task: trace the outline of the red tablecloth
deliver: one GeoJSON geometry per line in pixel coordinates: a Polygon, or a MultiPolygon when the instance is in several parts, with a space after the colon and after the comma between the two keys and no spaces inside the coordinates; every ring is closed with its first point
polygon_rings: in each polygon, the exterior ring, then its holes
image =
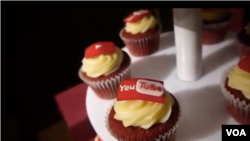
{"type": "Polygon", "coordinates": [[[58,107],[62,114],[64,119],[66,121],[68,128],[69,126],[69,131],[74,141],[88,141],[93,140],[93,139],[96,135],[96,134],[91,125],[87,116],[85,100],[87,85],[83,83],[82,83],[78,85],[57,95],[56,96],[55,98],[58,105],[58,107]]]}

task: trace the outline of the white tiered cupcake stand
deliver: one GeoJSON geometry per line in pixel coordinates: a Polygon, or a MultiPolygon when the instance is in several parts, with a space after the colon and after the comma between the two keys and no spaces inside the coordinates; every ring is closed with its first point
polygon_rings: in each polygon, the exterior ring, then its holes
{"type": "MultiPolygon", "coordinates": [[[[132,59],[132,77],[142,77],[163,80],[165,88],[172,93],[173,93],[180,103],[182,114],[179,126],[176,141],[221,141],[221,124],[238,124],[226,113],[222,94],[220,90],[220,77],[223,71],[234,64],[238,62],[237,49],[235,45],[235,34],[229,34],[225,40],[225,41],[219,44],[210,46],[203,46],[202,76],[196,82],[185,82],[178,79],[176,72],[176,66],[174,40],[174,36],[172,32],[164,33],[161,36],[160,50],[156,53],[147,57],[134,57],[130,55],[132,59]]],[[[108,109],[114,100],[103,100],[97,97],[93,91],[88,87],[86,101],[87,112],[91,123],[98,135],[105,141],[116,141],[116,139],[110,135],[105,126],[105,119],[108,109]]],[[[123,50],[127,52],[126,48],[123,50]]]]}

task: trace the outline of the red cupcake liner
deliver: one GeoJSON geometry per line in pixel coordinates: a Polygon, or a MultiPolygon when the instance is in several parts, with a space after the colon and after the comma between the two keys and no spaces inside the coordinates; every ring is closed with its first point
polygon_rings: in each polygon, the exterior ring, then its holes
{"type": "Polygon", "coordinates": [[[230,26],[231,20],[230,18],[229,20],[228,20],[224,22],[219,23],[205,24],[202,25],[202,44],[205,45],[210,45],[222,42],[225,38],[228,32],[230,26]]]}
{"type": "Polygon", "coordinates": [[[229,69],[223,73],[221,80],[221,89],[223,93],[225,100],[227,112],[239,123],[245,125],[250,125],[250,104],[248,104],[244,101],[242,101],[238,98],[237,98],[228,91],[227,90],[225,87],[225,83],[230,70],[232,69],[229,69]]]}
{"type": "Polygon", "coordinates": [[[97,96],[103,99],[112,99],[116,98],[116,96],[119,86],[120,82],[124,79],[127,79],[131,77],[131,74],[130,67],[129,67],[125,69],[118,74],[105,80],[97,81],[99,80],[91,81],[83,77],[81,70],[79,70],[79,77],[87,84],[88,84],[91,89],[95,92],[97,96]]]}
{"type": "Polygon", "coordinates": [[[250,47],[243,44],[239,42],[238,41],[239,51],[239,55],[240,59],[249,54],[250,54],[250,47]]]}
{"type": "MultiPolygon", "coordinates": [[[[154,139],[150,139],[144,140],[142,141],[175,141],[177,130],[179,123],[179,118],[177,122],[176,122],[175,126],[174,126],[169,130],[166,132],[162,134],[160,134],[156,137],[154,139]]],[[[112,137],[114,137],[116,140],[121,141],[129,141],[131,140],[127,140],[116,138],[115,136],[111,131],[109,127],[108,119],[110,111],[112,110],[114,104],[115,103],[111,104],[107,111],[107,113],[105,119],[105,124],[107,129],[112,137]]],[[[171,97],[172,99],[172,96],[171,97]]]]}
{"type": "Polygon", "coordinates": [[[122,33],[124,29],[122,29],[119,34],[121,38],[127,47],[131,55],[136,56],[145,56],[150,55],[154,53],[159,50],[160,36],[161,30],[155,34],[152,35],[145,38],[137,39],[129,39],[122,36],[122,33]]]}

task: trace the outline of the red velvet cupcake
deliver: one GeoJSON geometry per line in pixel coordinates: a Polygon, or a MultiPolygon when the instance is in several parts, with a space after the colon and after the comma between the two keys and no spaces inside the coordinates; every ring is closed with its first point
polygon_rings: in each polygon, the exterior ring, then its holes
{"type": "Polygon", "coordinates": [[[108,114],[106,123],[107,127],[111,134],[113,136],[119,141],[175,141],[176,132],[180,115],[180,108],[178,102],[173,95],[168,92],[164,89],[164,85],[162,81],[155,80],[149,79],[136,78],[132,79],[127,79],[121,82],[116,101],[110,110],[108,114]]]}
{"type": "Polygon", "coordinates": [[[129,52],[134,56],[146,56],[152,54],[158,50],[159,49],[160,35],[161,31],[160,26],[157,22],[157,21],[150,11],[146,10],[142,10],[134,12],[125,18],[124,21],[126,24],[125,28],[123,28],[120,32],[120,36],[123,41],[128,48],[129,52]]]}
{"type": "Polygon", "coordinates": [[[119,87],[120,82],[124,79],[130,78],[130,68],[131,60],[127,53],[123,51],[114,45],[114,43],[110,42],[99,42],[91,45],[85,50],[85,53],[84,57],[82,61],[82,66],[80,70],[79,71],[79,77],[87,84],[88,84],[99,97],[105,99],[112,99],[116,97],[116,93],[119,87]]]}
{"type": "Polygon", "coordinates": [[[250,55],[246,55],[248,56],[243,57],[238,64],[234,66],[223,74],[221,85],[222,91],[224,95],[226,102],[226,107],[228,112],[238,123],[243,124],[250,125],[250,55]]]}
{"type": "Polygon", "coordinates": [[[228,32],[230,26],[232,15],[229,10],[228,10],[224,8],[203,8],[202,11],[202,19],[203,23],[202,28],[202,41],[203,45],[210,45],[222,42],[225,38],[228,32]]]}
{"type": "Polygon", "coordinates": [[[239,32],[237,38],[239,45],[239,52],[240,58],[241,58],[249,54],[250,54],[250,22],[246,27],[239,32]]]}

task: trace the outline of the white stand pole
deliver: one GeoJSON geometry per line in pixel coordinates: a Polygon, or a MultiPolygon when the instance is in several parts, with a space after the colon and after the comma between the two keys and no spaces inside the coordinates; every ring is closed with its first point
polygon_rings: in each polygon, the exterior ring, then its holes
{"type": "Polygon", "coordinates": [[[175,43],[176,49],[177,71],[178,78],[184,81],[193,81],[197,80],[200,77],[201,73],[201,69],[202,53],[201,32],[201,9],[197,8],[174,8],[174,23],[175,43]]]}

